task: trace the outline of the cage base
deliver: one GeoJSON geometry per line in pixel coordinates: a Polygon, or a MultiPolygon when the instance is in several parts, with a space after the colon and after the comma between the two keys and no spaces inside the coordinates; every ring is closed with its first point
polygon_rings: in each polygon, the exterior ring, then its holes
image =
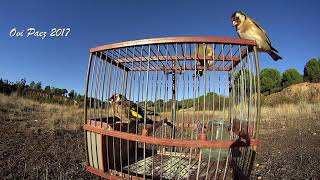
{"type": "Polygon", "coordinates": [[[174,156],[159,154],[155,155],[147,158],[125,167],[123,169],[127,174],[132,175],[138,177],[142,177],[145,175],[146,179],[167,179],[165,180],[174,179],[198,179],[205,179],[207,175],[207,179],[223,179],[224,174],[226,166],[226,160],[211,162],[206,161],[208,160],[202,159],[199,166],[199,158],[194,158],[174,156]],[[199,167],[199,172],[197,171],[199,167]]]}

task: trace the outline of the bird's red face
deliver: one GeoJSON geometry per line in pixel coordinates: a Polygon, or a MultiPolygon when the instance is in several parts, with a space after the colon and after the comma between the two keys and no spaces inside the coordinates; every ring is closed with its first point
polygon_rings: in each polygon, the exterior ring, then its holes
{"type": "Polygon", "coordinates": [[[240,22],[239,17],[235,16],[234,16],[231,18],[232,22],[233,27],[234,26],[238,26],[238,25],[240,22]]]}
{"type": "Polygon", "coordinates": [[[245,14],[241,13],[243,12],[238,11],[234,13],[233,13],[231,17],[232,25],[237,27],[238,26],[244,21],[246,17],[245,14]]]}
{"type": "Polygon", "coordinates": [[[111,103],[114,102],[118,103],[116,102],[120,102],[123,97],[121,94],[116,94],[112,95],[109,99],[110,104],[111,103]]]}

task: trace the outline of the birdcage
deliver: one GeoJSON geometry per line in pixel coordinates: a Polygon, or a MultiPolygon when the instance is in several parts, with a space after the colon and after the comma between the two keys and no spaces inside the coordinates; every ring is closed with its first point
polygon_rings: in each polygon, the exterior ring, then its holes
{"type": "Polygon", "coordinates": [[[109,179],[229,179],[236,176],[241,177],[249,177],[253,162],[259,134],[260,98],[259,64],[255,41],[251,40],[213,37],[171,37],[130,41],[101,46],[90,49],[90,55],[88,64],[85,97],[84,133],[86,156],[86,170],[101,177],[109,179]]]}

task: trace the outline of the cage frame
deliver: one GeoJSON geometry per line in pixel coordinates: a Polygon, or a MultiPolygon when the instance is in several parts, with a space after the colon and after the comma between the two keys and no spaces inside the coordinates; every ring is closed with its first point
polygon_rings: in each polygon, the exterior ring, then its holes
{"type": "MultiPolygon", "coordinates": [[[[255,71],[260,72],[258,53],[255,40],[251,40],[235,38],[209,37],[203,37],[199,36],[197,37],[174,37],[156,38],[128,41],[100,46],[90,49],[90,52],[87,69],[84,102],[84,118],[83,123],[85,147],[86,159],[86,170],[101,177],[109,179],[122,179],[117,176],[99,170],[89,166],[87,147],[87,136],[86,132],[88,131],[111,137],[144,143],[178,147],[207,148],[228,148],[236,141],[232,140],[224,140],[215,142],[206,140],[203,136],[198,140],[193,140],[165,139],[153,137],[149,137],[147,129],[142,135],[121,132],[114,130],[107,130],[103,128],[107,125],[102,122],[95,122],[95,126],[91,126],[91,119],[88,124],[87,113],[87,105],[90,73],[93,56],[100,56],[102,60],[106,60],[110,63],[114,63],[114,60],[111,60],[106,56],[98,52],[109,50],[128,47],[158,44],[187,43],[204,43],[225,44],[249,46],[253,48],[252,51],[255,61],[255,71]]],[[[256,77],[257,102],[256,106],[257,110],[255,126],[254,139],[250,139],[250,145],[255,149],[260,142],[259,137],[261,106],[261,100],[260,79],[258,72],[255,77],[256,77]]],[[[236,67],[248,54],[248,51],[243,51],[241,57],[239,58],[231,56],[229,57],[204,57],[200,60],[210,59],[215,60],[223,59],[226,61],[232,61],[230,67],[226,68],[209,68],[206,70],[231,71],[232,67],[236,67]]],[[[125,70],[126,71],[138,71],[165,70],[163,69],[153,69],[150,67],[145,68],[129,69],[121,64],[126,62],[124,61],[118,60],[116,66],[125,70]]],[[[186,70],[202,70],[205,68],[200,66],[198,67],[190,67],[186,70]]],[[[174,56],[169,58],[174,62],[180,58],[175,56],[174,56]]],[[[137,59],[132,58],[132,61],[142,61],[138,57],[137,59]]],[[[238,144],[237,147],[248,146],[245,144],[238,144]]],[[[170,70],[179,70],[179,66],[175,69],[170,66],[170,70]]],[[[229,104],[229,111],[231,114],[231,104],[229,104]]],[[[140,179],[139,177],[135,177],[132,179],[140,179]]],[[[232,91],[229,87],[229,93],[232,91]]],[[[149,60],[153,58],[149,56],[149,60]]],[[[183,123],[182,126],[186,126],[183,123]]],[[[232,103],[232,101],[228,102],[232,103]]]]}

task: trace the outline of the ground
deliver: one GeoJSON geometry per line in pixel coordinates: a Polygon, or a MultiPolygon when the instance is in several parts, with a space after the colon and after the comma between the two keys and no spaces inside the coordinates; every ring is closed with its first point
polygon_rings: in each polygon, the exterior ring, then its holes
{"type": "Polygon", "coordinates": [[[314,114],[313,118],[309,118],[289,119],[281,121],[262,122],[261,139],[262,143],[258,151],[255,162],[255,169],[252,173],[252,179],[320,179],[320,114],[314,114]]]}
{"type": "MultiPolygon", "coordinates": [[[[20,179],[25,178],[30,179],[48,177],[58,179],[90,179],[94,177],[87,173],[83,169],[84,154],[83,145],[83,134],[81,130],[68,131],[62,130],[49,131],[37,126],[34,120],[21,118],[13,120],[1,119],[0,128],[0,159],[0,177],[3,179],[20,179]]],[[[262,123],[261,137],[262,143],[257,154],[255,164],[255,169],[252,173],[252,179],[316,179],[320,177],[320,114],[313,119],[285,120],[280,122],[272,121],[262,123]]]]}
{"type": "MultiPolygon", "coordinates": [[[[0,121],[0,179],[43,179],[47,177],[49,179],[92,179],[95,177],[84,171],[84,164],[85,158],[84,153],[83,132],[79,126],[68,124],[60,118],[67,119],[78,115],[81,123],[82,112],[77,110],[73,111],[62,107],[47,105],[43,105],[36,103],[16,100],[1,96],[0,99],[0,121]],[[67,115],[62,113],[66,111],[70,111],[67,115]],[[53,119],[43,119],[49,116],[53,119]],[[22,104],[28,104],[28,108],[22,104]]],[[[262,142],[258,149],[251,178],[256,179],[320,179],[320,104],[310,106],[306,105],[299,106],[295,105],[281,106],[281,111],[273,108],[263,108],[262,115],[261,133],[260,138],[262,142]],[[283,111],[287,112],[285,116],[280,115],[285,113],[283,111]]]]}
{"type": "Polygon", "coordinates": [[[37,126],[37,123],[32,120],[23,119],[15,120],[1,119],[0,130],[0,179],[43,179],[47,177],[50,179],[92,179],[92,176],[84,171],[83,166],[84,157],[82,130],[72,131],[61,130],[49,131],[37,126]]]}

